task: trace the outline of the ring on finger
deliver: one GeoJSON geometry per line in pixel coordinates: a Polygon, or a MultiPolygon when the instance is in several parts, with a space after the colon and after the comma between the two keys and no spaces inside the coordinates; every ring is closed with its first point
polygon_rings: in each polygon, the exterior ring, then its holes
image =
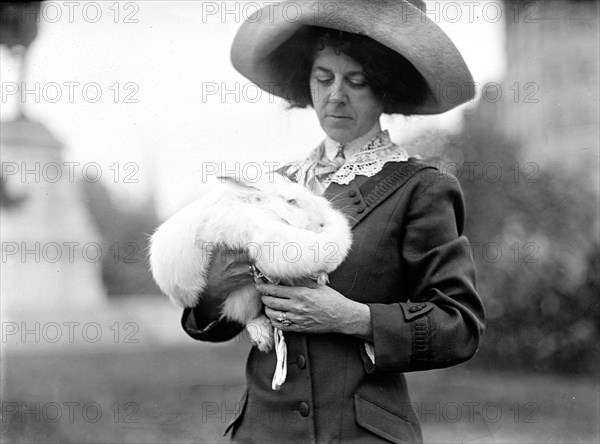
{"type": "Polygon", "coordinates": [[[287,314],[286,312],[282,312],[280,316],[277,319],[282,325],[287,326],[291,325],[292,323],[292,321],[288,319],[287,318],[287,314]]]}

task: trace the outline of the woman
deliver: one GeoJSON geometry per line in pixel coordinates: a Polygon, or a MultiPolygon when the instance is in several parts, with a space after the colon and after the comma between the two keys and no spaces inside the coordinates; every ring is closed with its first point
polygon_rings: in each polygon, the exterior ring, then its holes
{"type": "MultiPolygon", "coordinates": [[[[284,15],[287,3],[264,10],[243,24],[233,44],[232,58],[235,68],[259,86],[286,99],[295,107],[313,106],[327,138],[303,161],[281,172],[329,199],[352,220],[353,246],[346,260],[330,277],[330,284],[321,288],[309,281],[298,287],[258,285],[271,324],[284,331],[288,349],[288,377],[280,391],[270,389],[276,356],[252,349],[247,364],[248,387],[235,420],[229,425],[235,442],[421,442],[420,424],[411,405],[403,372],[446,367],[468,360],[476,351],[483,326],[483,307],[475,289],[475,274],[467,239],[463,236],[464,210],[462,193],[458,181],[412,159],[382,131],[378,122],[382,113],[424,114],[441,113],[471,98],[472,78],[461,56],[445,34],[411,2],[397,0],[370,2],[356,0],[335,4],[340,7],[331,14],[314,13],[332,2],[295,2],[295,21],[284,15]],[[435,86],[460,85],[460,100],[452,102],[435,95],[435,86]]],[[[220,302],[236,287],[254,285],[244,252],[220,251],[214,257],[207,276],[208,288],[199,307],[184,310],[182,325],[191,336],[202,341],[225,341],[242,331],[242,325],[218,319],[220,302]]]]}

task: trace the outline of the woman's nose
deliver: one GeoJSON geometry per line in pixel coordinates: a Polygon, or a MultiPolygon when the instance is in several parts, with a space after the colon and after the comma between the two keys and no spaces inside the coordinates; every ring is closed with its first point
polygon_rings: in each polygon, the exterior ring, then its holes
{"type": "Polygon", "coordinates": [[[347,95],[344,83],[342,79],[336,79],[331,86],[331,90],[329,94],[329,102],[347,102],[347,95]]]}

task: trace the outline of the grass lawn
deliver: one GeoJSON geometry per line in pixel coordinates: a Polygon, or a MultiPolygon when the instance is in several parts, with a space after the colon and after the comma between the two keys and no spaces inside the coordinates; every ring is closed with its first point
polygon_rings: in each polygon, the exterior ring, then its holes
{"type": "MultiPolygon", "coordinates": [[[[220,434],[232,417],[244,386],[244,367],[249,345],[246,341],[237,339],[226,344],[204,344],[187,338],[179,326],[180,312],[164,298],[135,297],[92,310],[45,313],[20,312],[3,319],[4,327],[32,329],[37,321],[41,325],[39,335],[31,334],[23,339],[19,332],[4,336],[1,345],[1,400],[0,443],[206,443],[229,442],[220,434]],[[75,320],[79,323],[70,342],[66,324],[75,320]],[[63,334],[59,341],[52,341],[57,323],[63,334]],[[97,326],[85,330],[84,325],[97,326]]],[[[571,443],[600,442],[599,423],[599,389],[597,381],[543,375],[486,373],[466,364],[454,368],[407,375],[415,409],[422,422],[425,441],[432,443],[571,443]]]]}
{"type": "Polygon", "coordinates": [[[11,443],[90,442],[125,443],[228,442],[221,435],[225,423],[231,416],[209,413],[220,410],[222,402],[228,408],[237,402],[244,383],[243,368],[244,358],[229,348],[223,354],[218,347],[175,346],[154,351],[112,352],[69,354],[25,354],[16,356],[6,355],[4,363],[2,401],[2,442],[11,443]]]}
{"type": "MultiPolygon", "coordinates": [[[[194,343],[163,347],[155,351],[80,353],[9,353],[4,355],[2,402],[2,443],[92,442],[125,443],[228,442],[220,433],[230,420],[243,386],[243,366],[248,344],[232,342],[226,345],[209,345],[194,343]]],[[[423,423],[426,442],[528,442],[598,442],[598,385],[590,381],[520,374],[486,374],[463,367],[408,375],[415,408],[423,423]]]]}

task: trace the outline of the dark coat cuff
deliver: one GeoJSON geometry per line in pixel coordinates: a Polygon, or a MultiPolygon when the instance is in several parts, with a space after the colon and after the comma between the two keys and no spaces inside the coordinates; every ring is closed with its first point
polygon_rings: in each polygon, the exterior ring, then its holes
{"type": "Polygon", "coordinates": [[[184,310],[181,321],[182,326],[185,332],[191,337],[197,340],[212,342],[221,342],[229,340],[238,335],[244,329],[244,325],[236,322],[227,320],[223,318],[217,319],[209,319],[203,318],[201,314],[193,308],[184,308],[184,310]]]}
{"type": "Polygon", "coordinates": [[[373,344],[375,352],[375,364],[373,364],[364,350],[361,355],[367,373],[371,373],[376,370],[385,371],[404,371],[408,369],[417,370],[421,362],[425,366],[429,360],[430,326],[427,314],[434,308],[432,303],[413,303],[379,304],[366,304],[370,307],[373,336],[373,344]]]}

